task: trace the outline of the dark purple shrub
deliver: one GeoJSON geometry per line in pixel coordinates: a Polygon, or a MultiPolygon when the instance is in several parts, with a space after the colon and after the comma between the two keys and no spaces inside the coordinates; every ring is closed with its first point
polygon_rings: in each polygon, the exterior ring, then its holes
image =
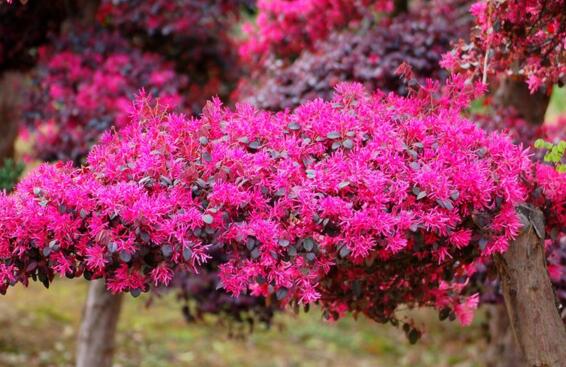
{"type": "Polygon", "coordinates": [[[11,69],[26,69],[34,65],[37,56],[36,47],[46,42],[48,33],[54,31],[58,30],[62,22],[68,14],[68,9],[65,8],[64,1],[54,0],[55,1],[33,0],[29,0],[25,5],[19,2],[8,3],[0,2],[0,71],[11,69]]]}
{"type": "Polygon", "coordinates": [[[377,23],[368,20],[359,28],[334,33],[325,41],[319,43],[315,50],[303,52],[293,63],[287,66],[283,62],[272,59],[267,65],[267,71],[260,71],[253,75],[250,82],[243,82],[238,92],[241,99],[251,102],[259,107],[271,110],[281,110],[287,108],[293,108],[306,101],[319,97],[329,99],[336,84],[345,80],[361,82],[370,90],[394,91],[402,95],[407,95],[408,87],[395,72],[402,63],[408,64],[421,82],[425,78],[444,79],[448,73],[438,65],[441,55],[449,49],[450,42],[462,35],[464,27],[454,27],[450,17],[441,17],[428,7],[421,11],[403,15],[377,23]]]}

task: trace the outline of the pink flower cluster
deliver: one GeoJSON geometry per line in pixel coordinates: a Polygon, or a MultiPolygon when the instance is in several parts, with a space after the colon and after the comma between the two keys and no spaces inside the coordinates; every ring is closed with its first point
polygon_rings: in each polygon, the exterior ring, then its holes
{"type": "Polygon", "coordinates": [[[127,42],[116,33],[100,30],[82,29],[79,35],[64,35],[56,39],[49,45],[40,48],[38,64],[33,73],[35,83],[30,93],[24,114],[27,126],[31,128],[35,136],[35,153],[38,158],[45,160],[72,160],[78,163],[84,158],[101,133],[113,125],[119,126],[128,119],[128,111],[133,97],[142,86],[152,95],[160,97],[160,102],[172,108],[180,107],[183,103],[179,91],[187,82],[176,74],[171,64],[164,62],[158,55],[142,52],[129,46],[127,42]]]}
{"type": "Polygon", "coordinates": [[[376,10],[391,10],[392,2],[387,0],[257,0],[258,14],[254,24],[248,23],[244,25],[244,32],[248,34],[248,39],[240,46],[240,53],[244,59],[251,61],[260,61],[268,55],[273,55],[284,58],[292,57],[298,55],[302,50],[311,48],[317,41],[325,39],[332,30],[347,26],[350,22],[359,20],[376,10]]]}
{"type": "Polygon", "coordinates": [[[484,75],[514,75],[524,78],[532,92],[541,87],[546,87],[552,84],[566,81],[566,66],[563,61],[566,56],[566,0],[520,0],[498,1],[480,0],[472,6],[471,11],[475,17],[477,25],[470,43],[461,42],[453,51],[445,55],[443,65],[452,71],[463,71],[477,77],[484,75]]]}
{"type": "Polygon", "coordinates": [[[458,96],[453,94],[447,103],[431,104],[430,95],[407,97],[369,95],[360,84],[340,84],[332,102],[317,100],[305,104],[292,113],[267,114],[245,104],[232,111],[221,106],[218,100],[210,102],[199,119],[172,114],[143,97],[138,99],[120,133],[105,133],[89,155],[86,166],[77,169],[62,163],[40,166],[19,184],[14,194],[0,197],[0,291],[18,282],[27,283],[30,277],[48,284],[56,274],[70,277],[105,278],[110,291],[138,293],[170,282],[175,271],[196,271],[209,257],[207,248],[213,244],[227,255],[228,262],[221,266],[220,276],[225,288],[236,295],[249,292],[277,299],[284,304],[320,302],[331,319],[347,311],[361,312],[378,321],[392,320],[396,305],[428,305],[453,311],[466,324],[477,297],[461,294],[478,258],[505,250],[521,226],[513,206],[526,199],[528,191],[521,178],[531,176],[532,162],[506,136],[486,133],[458,114],[458,96]]]}

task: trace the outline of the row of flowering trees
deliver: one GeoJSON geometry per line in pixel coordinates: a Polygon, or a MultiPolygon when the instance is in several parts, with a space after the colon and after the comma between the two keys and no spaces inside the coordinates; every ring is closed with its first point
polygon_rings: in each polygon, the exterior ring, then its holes
{"type": "MultiPolygon", "coordinates": [[[[252,4],[240,1],[108,2],[93,5],[91,13],[70,14],[62,27],[81,31],[79,36],[35,37],[26,40],[14,26],[5,33],[22,42],[18,49],[2,41],[1,65],[15,65],[31,46],[44,43],[30,63],[39,62],[34,72],[35,85],[23,118],[35,136],[36,154],[45,159],[70,159],[79,166],[93,143],[99,140],[80,169],[61,163],[39,167],[24,180],[13,195],[2,197],[2,288],[33,278],[48,284],[57,275],[102,279],[113,293],[138,293],[170,284],[178,274],[219,270],[220,285],[241,300],[235,303],[208,285],[200,295],[186,295],[202,301],[220,299],[236,314],[249,309],[269,320],[272,310],[261,301],[284,305],[319,303],[329,319],[360,312],[377,321],[399,324],[394,312],[398,305],[437,307],[441,315],[468,324],[480,299],[475,286],[481,269],[494,258],[512,326],[529,365],[559,365],[563,359],[564,327],[556,309],[544,262],[543,239],[548,250],[559,249],[564,230],[565,177],[550,166],[532,161],[530,155],[499,133],[485,133],[463,116],[472,99],[482,95],[489,81],[495,115],[473,117],[492,129],[525,126],[536,138],[548,101],[549,87],[564,80],[564,1],[483,1],[472,8],[477,23],[469,38],[443,57],[442,65],[459,74],[440,84],[426,78],[448,78],[438,62],[453,40],[470,35],[471,18],[462,17],[461,1],[412,4],[400,1],[297,1],[258,1],[256,24],[244,27],[249,38],[239,46],[242,64],[236,68],[236,44],[227,31],[252,4]],[[299,106],[294,112],[266,113],[249,106],[227,109],[214,99],[197,119],[171,112],[199,111],[204,95],[228,96],[238,77],[236,70],[247,70],[251,78],[242,80],[232,99],[246,99],[261,107],[277,111],[299,106]],[[147,90],[132,106],[129,101],[141,86],[147,90]],[[376,87],[405,95],[370,94],[376,87]],[[512,108],[513,119],[502,118],[501,107],[512,108]],[[353,80],[367,85],[343,84],[336,83],[353,80]],[[99,134],[112,125],[116,131],[99,134]],[[542,225],[539,209],[547,219],[542,225]]],[[[88,295],[90,308],[107,307],[108,313],[86,313],[78,365],[109,365],[112,345],[95,346],[97,340],[111,340],[121,297],[106,295],[103,282],[88,295]]],[[[62,17],[32,17],[21,4],[1,9],[17,19],[23,15],[45,20],[46,26],[57,29],[62,17]]],[[[410,323],[403,327],[412,341],[421,334],[410,323]]],[[[562,263],[554,266],[554,280],[560,288],[562,263]]],[[[29,10],[46,4],[30,1],[29,10]]],[[[174,283],[186,285],[193,275],[174,283]]]]}
{"type": "MultiPolygon", "coordinates": [[[[163,1],[145,2],[54,2],[32,1],[25,4],[15,3],[8,7],[0,6],[3,18],[1,44],[0,58],[4,75],[15,69],[31,69],[31,85],[21,106],[10,106],[20,117],[23,126],[33,138],[33,158],[50,161],[70,159],[77,167],[83,163],[90,148],[105,130],[127,122],[131,101],[141,88],[170,111],[198,112],[206,99],[213,95],[227,95],[237,73],[234,61],[235,50],[227,33],[242,11],[248,11],[249,4],[243,1],[182,1],[171,4],[163,1]],[[195,16],[189,21],[182,15],[187,13],[195,16]]],[[[183,312],[187,320],[194,321],[209,313],[227,316],[229,321],[245,322],[252,326],[257,320],[268,325],[275,309],[262,299],[248,296],[232,297],[218,289],[218,266],[225,256],[218,250],[208,249],[212,257],[198,274],[177,273],[172,283],[184,302],[183,312]]],[[[86,305],[77,354],[77,364],[98,366],[111,364],[113,334],[120,310],[121,296],[108,296],[104,282],[94,282],[86,305]],[[106,313],[98,313],[99,309],[107,309],[106,313]]],[[[10,83],[3,90],[15,90],[15,85],[10,83]]],[[[15,122],[19,118],[15,116],[6,121],[15,122]]]]}

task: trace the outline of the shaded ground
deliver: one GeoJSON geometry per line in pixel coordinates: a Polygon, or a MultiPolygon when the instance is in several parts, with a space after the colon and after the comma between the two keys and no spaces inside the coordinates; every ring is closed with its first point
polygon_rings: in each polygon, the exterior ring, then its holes
{"type": "MultiPolygon", "coordinates": [[[[434,312],[422,311],[414,315],[427,332],[418,344],[412,347],[402,333],[390,326],[378,325],[363,318],[356,321],[350,317],[333,324],[322,321],[318,310],[302,315],[280,315],[271,331],[259,330],[245,338],[230,338],[226,329],[213,320],[204,324],[188,325],[183,319],[174,295],[170,294],[154,302],[151,307],[146,308],[147,294],[136,299],[127,295],[124,311],[119,325],[118,348],[115,365],[123,367],[167,367],[188,366],[211,367],[303,367],[328,366],[332,367],[427,366],[448,366],[469,367],[482,365],[476,361],[483,347],[481,332],[481,313],[472,327],[462,328],[456,323],[439,322],[434,312]]],[[[6,296],[0,298],[0,367],[72,366],[75,338],[87,289],[86,281],[58,280],[47,291],[35,282],[27,289],[22,286],[11,288],[6,296]]]]}

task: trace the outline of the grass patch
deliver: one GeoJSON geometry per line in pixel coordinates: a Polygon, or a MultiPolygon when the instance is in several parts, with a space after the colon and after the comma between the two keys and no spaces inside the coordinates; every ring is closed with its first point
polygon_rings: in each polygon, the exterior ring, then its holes
{"type": "MultiPolygon", "coordinates": [[[[181,367],[188,366],[211,367],[316,367],[320,366],[377,367],[383,366],[440,367],[447,366],[470,367],[481,366],[476,360],[484,345],[481,335],[481,315],[471,327],[461,328],[457,323],[439,322],[435,313],[429,310],[420,310],[409,314],[426,330],[422,340],[412,347],[402,332],[388,325],[379,325],[362,317],[357,320],[348,317],[333,323],[324,322],[318,309],[297,315],[287,314],[278,315],[271,330],[259,330],[245,337],[229,338],[227,329],[213,319],[197,324],[186,324],[174,295],[170,293],[154,300],[148,308],[149,294],[135,299],[127,295],[118,330],[115,367],[181,367]]],[[[25,366],[30,367],[73,366],[76,333],[88,287],[85,281],[58,280],[47,291],[35,282],[28,289],[20,286],[10,289],[7,295],[0,298],[0,326],[4,332],[0,335],[0,365],[8,367],[25,366]]]]}

